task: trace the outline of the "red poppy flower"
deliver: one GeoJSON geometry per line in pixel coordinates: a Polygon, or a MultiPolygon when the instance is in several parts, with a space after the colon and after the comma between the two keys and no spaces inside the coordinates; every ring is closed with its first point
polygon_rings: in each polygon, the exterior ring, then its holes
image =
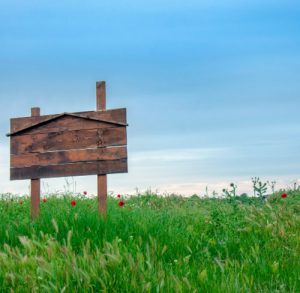
{"type": "Polygon", "coordinates": [[[288,194],[285,193],[281,194],[281,196],[282,198],[286,198],[288,196],[286,195],[288,194]]]}
{"type": "Polygon", "coordinates": [[[125,202],[123,201],[119,201],[118,204],[120,207],[124,206],[125,204],[125,202]]]}
{"type": "Polygon", "coordinates": [[[83,194],[86,195],[87,195],[87,191],[84,191],[83,194]]]}
{"type": "Polygon", "coordinates": [[[19,204],[20,202],[21,206],[23,204],[23,200],[20,200],[19,204]]]}
{"type": "Polygon", "coordinates": [[[121,195],[119,194],[116,196],[119,198],[121,198],[121,195]]]}
{"type": "Polygon", "coordinates": [[[74,200],[71,201],[71,206],[75,206],[76,205],[76,201],[74,200]]]}
{"type": "Polygon", "coordinates": [[[43,202],[46,202],[48,200],[45,198],[43,198],[43,202]]]}

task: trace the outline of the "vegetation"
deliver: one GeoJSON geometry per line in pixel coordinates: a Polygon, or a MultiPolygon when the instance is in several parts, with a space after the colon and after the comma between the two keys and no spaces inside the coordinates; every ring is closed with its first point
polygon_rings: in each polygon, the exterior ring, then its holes
{"type": "Polygon", "coordinates": [[[233,192],[225,198],[209,198],[170,196],[161,197],[151,193],[123,199],[124,205],[118,205],[121,199],[108,197],[108,217],[104,219],[98,216],[96,200],[85,195],[75,197],[70,194],[62,196],[48,195],[45,200],[41,200],[41,216],[35,221],[30,221],[30,198],[15,198],[9,194],[3,195],[0,201],[0,292],[25,292],[300,292],[300,194],[298,190],[286,192],[288,197],[282,198],[280,193],[274,194],[266,199],[262,196],[255,198],[235,196],[235,185],[231,185],[233,192]]]}

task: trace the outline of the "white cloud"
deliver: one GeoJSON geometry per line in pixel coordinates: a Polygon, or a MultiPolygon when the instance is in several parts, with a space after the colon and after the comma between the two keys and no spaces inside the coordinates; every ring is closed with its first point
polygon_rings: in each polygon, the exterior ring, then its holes
{"type": "MultiPolygon", "coordinates": [[[[129,160],[129,174],[112,174],[108,176],[108,191],[116,193],[131,194],[135,194],[137,187],[141,192],[150,189],[157,191],[161,194],[168,193],[173,193],[185,195],[190,195],[194,194],[205,195],[207,186],[209,195],[214,191],[221,193],[223,188],[228,188],[230,183],[233,182],[238,185],[238,193],[246,192],[252,194],[252,186],[251,177],[239,176],[203,176],[195,171],[183,169],[177,167],[181,162],[200,161],[204,169],[211,161],[236,152],[236,150],[225,148],[185,148],[181,149],[172,149],[137,152],[130,153],[129,160]]],[[[72,192],[77,192],[88,191],[89,194],[96,194],[97,187],[96,182],[96,176],[81,176],[70,178],[64,178],[42,179],[41,189],[43,193],[69,190],[72,192]]],[[[11,192],[17,194],[29,194],[30,180],[9,181],[9,146],[2,144],[0,147],[0,193],[11,192]]],[[[293,187],[293,182],[300,184],[300,178],[297,176],[292,177],[285,175],[273,177],[268,177],[268,174],[264,174],[263,181],[272,180],[277,180],[276,189],[293,187]]]]}
{"type": "Polygon", "coordinates": [[[214,157],[218,157],[227,154],[230,150],[227,148],[185,148],[181,149],[167,149],[150,151],[132,152],[130,160],[134,163],[141,163],[144,161],[174,162],[178,161],[197,160],[201,160],[210,158],[214,157]]]}

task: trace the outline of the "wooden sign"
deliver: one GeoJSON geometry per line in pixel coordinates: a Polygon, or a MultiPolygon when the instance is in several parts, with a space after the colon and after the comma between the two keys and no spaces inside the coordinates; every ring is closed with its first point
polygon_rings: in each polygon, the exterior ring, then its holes
{"type": "Polygon", "coordinates": [[[127,172],[127,163],[126,108],[105,110],[106,101],[105,88],[105,82],[97,82],[97,111],[90,111],[39,116],[39,108],[32,108],[32,117],[11,118],[11,131],[8,135],[11,140],[11,161],[10,180],[31,179],[32,217],[38,216],[39,211],[39,179],[43,178],[88,175],[98,174],[98,187],[99,209],[100,213],[106,213],[106,201],[107,191],[106,174],[127,172]]]}

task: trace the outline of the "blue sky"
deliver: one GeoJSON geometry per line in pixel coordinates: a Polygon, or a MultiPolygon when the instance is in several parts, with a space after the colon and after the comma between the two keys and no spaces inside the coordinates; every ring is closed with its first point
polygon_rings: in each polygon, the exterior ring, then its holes
{"type": "MultiPolygon", "coordinates": [[[[95,110],[95,81],[107,80],[107,108],[128,107],[129,174],[109,175],[109,191],[130,193],[136,188],[188,194],[204,192],[205,188],[220,190],[232,181],[237,182],[241,192],[251,190],[251,177],[259,176],[266,180],[277,180],[279,188],[300,179],[300,117],[300,4],[296,1],[147,1],[32,1],[12,1],[0,0],[0,130],[1,174],[0,192],[28,192],[29,181],[9,181],[9,140],[4,136],[9,130],[9,117],[29,116],[31,106],[39,106],[43,114],[88,110],[95,110]]],[[[96,191],[96,180],[94,176],[75,178],[78,190],[96,191]]],[[[65,179],[42,180],[50,190],[62,190],[66,184],[65,179]]]]}

